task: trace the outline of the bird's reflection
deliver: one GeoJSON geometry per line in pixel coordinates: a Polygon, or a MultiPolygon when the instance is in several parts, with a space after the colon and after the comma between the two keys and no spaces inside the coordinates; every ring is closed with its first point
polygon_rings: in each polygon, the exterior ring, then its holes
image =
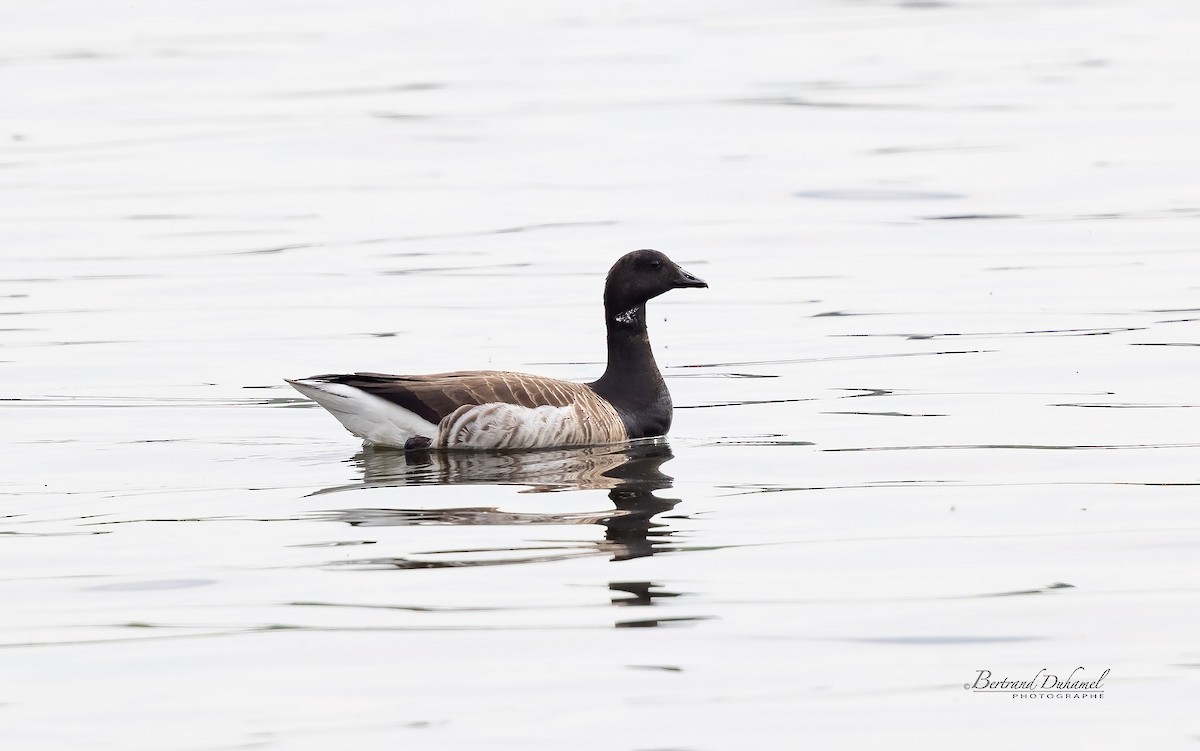
{"type": "Polygon", "coordinates": [[[362,472],[362,483],[328,489],[324,492],[360,486],[465,485],[524,485],[531,492],[578,489],[604,489],[626,487],[647,492],[672,486],[672,478],[662,473],[659,467],[673,457],[669,444],[663,438],[612,446],[598,446],[563,449],[499,452],[434,451],[412,452],[366,447],[349,461],[362,472]]]}
{"type": "Polygon", "coordinates": [[[317,494],[368,488],[440,485],[524,485],[523,493],[605,489],[615,508],[586,512],[513,512],[489,506],[442,508],[350,508],[322,513],[322,517],[359,527],[437,525],[602,525],[605,529],[604,541],[551,542],[530,546],[433,552],[418,556],[372,558],[338,562],[338,567],[371,568],[430,568],[499,565],[557,560],[594,555],[609,555],[614,560],[631,559],[670,549],[671,529],[653,518],[677,506],[679,499],[657,497],[655,491],[671,487],[674,480],[659,469],[674,456],[667,441],[659,439],[621,445],[558,450],[511,452],[404,452],[366,447],[349,461],[361,472],[362,482],[327,488],[317,494]]]}

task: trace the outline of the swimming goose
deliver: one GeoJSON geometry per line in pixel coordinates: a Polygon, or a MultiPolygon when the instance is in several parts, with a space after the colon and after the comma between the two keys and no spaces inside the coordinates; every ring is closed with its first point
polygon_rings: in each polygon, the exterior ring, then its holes
{"type": "Polygon", "coordinates": [[[661,252],[645,249],[626,254],[613,265],[606,279],[604,294],[608,354],[606,370],[598,380],[587,384],[507,371],[469,371],[422,375],[393,375],[366,373],[322,375],[286,381],[330,412],[352,433],[370,444],[413,450],[433,448],[466,449],[544,448],[612,443],[666,434],[672,422],[672,400],[650,348],[645,318],[647,301],[674,288],[707,287],[707,283],[679,267],[661,252]]]}

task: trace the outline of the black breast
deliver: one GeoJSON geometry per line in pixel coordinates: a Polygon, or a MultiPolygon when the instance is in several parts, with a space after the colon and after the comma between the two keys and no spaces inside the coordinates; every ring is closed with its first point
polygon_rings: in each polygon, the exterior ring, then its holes
{"type": "Polygon", "coordinates": [[[633,439],[665,435],[672,424],[673,408],[671,397],[665,385],[660,382],[659,387],[651,394],[641,394],[636,396],[626,393],[615,393],[609,400],[622,419],[629,438],[633,439]]]}

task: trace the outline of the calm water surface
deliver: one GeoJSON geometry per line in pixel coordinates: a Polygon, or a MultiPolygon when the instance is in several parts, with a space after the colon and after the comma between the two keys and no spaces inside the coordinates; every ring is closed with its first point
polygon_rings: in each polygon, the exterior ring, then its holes
{"type": "Polygon", "coordinates": [[[10,7],[0,67],[0,514],[0,732],[8,749],[671,749],[928,747],[1195,747],[1200,666],[1200,395],[1199,64],[1195,5],[1179,1],[611,3],[456,3],[427,7],[301,0],[283,6],[173,0],[155,5],[57,1],[10,7]],[[425,372],[486,366],[589,380],[603,368],[602,276],[617,255],[656,246],[711,283],[651,303],[651,335],[678,408],[669,440],[573,451],[415,457],[363,448],[331,418],[282,384],[281,377],[342,370],[425,372]],[[1091,679],[1108,669],[1104,699],[1022,699],[963,690],[983,670],[1017,680],[1079,668],[1091,679]]]}

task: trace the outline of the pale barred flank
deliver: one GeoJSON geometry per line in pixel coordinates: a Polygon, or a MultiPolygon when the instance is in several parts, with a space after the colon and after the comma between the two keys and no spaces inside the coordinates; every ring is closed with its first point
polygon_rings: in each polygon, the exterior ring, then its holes
{"type": "Polygon", "coordinates": [[[464,405],[441,421],[432,445],[441,448],[511,449],[553,446],[577,446],[613,443],[627,440],[626,431],[618,413],[609,405],[592,394],[580,391],[573,403],[560,407],[545,405],[531,408],[505,403],[490,403],[473,406],[464,405]]]}

